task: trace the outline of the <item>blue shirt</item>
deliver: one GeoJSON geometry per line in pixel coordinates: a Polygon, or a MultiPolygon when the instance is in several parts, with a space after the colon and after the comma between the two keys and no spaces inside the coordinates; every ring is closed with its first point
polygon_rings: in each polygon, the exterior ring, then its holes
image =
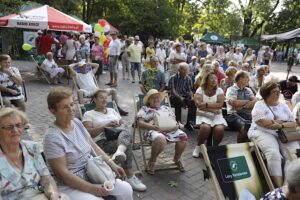
{"type": "MultiPolygon", "coordinates": [[[[178,75],[180,74],[176,74],[172,76],[171,77],[169,81],[169,85],[170,89],[175,89],[175,90],[178,94],[179,95],[183,97],[190,97],[190,93],[192,92],[192,88],[193,84],[192,79],[188,76],[187,76],[183,78],[178,75]]],[[[175,94],[170,94],[173,95],[175,94]]]]}

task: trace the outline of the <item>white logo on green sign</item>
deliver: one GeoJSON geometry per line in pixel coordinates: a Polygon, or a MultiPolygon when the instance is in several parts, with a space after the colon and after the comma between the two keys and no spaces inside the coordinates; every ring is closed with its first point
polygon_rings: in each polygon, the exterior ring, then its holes
{"type": "Polygon", "coordinates": [[[224,182],[231,182],[251,177],[250,171],[248,167],[247,162],[244,156],[237,156],[239,157],[228,158],[218,159],[217,162],[219,170],[221,174],[222,178],[224,182]]]}

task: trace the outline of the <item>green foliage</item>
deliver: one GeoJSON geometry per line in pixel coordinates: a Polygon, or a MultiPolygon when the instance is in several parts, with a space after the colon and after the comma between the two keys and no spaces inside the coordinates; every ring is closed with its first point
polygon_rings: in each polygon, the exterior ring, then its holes
{"type": "Polygon", "coordinates": [[[4,16],[9,14],[19,12],[19,11],[21,7],[25,2],[26,1],[18,0],[1,0],[0,3],[0,16],[4,16]]]}

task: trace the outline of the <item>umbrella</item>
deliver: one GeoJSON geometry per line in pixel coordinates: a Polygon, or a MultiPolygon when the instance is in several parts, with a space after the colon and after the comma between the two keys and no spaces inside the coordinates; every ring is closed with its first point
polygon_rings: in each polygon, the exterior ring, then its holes
{"type": "Polygon", "coordinates": [[[0,27],[11,27],[31,29],[46,29],[62,31],[69,31],[88,32],[92,32],[91,26],[62,12],[54,8],[47,5],[45,5],[38,8],[33,9],[22,12],[19,14],[13,14],[6,16],[0,18],[0,27]]]}
{"type": "Polygon", "coordinates": [[[203,36],[200,40],[201,41],[212,44],[223,44],[225,40],[223,37],[216,33],[210,32],[212,33],[208,33],[203,36]]]}

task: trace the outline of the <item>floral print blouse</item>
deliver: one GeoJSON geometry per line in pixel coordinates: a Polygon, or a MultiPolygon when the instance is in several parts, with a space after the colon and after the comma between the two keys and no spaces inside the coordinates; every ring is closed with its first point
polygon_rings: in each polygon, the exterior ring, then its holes
{"type": "Polygon", "coordinates": [[[260,200],[287,200],[287,199],[281,188],[276,188],[276,189],[264,195],[260,200]]]}
{"type": "Polygon", "coordinates": [[[5,156],[0,149],[0,189],[3,200],[11,200],[22,199],[23,195],[22,193],[28,190],[33,190],[38,191],[38,184],[42,176],[50,175],[50,174],[41,154],[38,144],[34,142],[30,141],[21,141],[20,144],[24,160],[24,165],[22,173],[16,169],[7,161],[5,156]]]}

